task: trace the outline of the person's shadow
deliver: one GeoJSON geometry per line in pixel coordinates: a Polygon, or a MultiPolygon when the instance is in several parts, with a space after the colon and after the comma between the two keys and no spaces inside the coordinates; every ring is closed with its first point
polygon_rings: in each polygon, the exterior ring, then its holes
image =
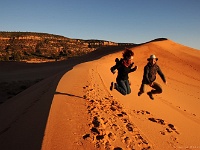
{"type": "Polygon", "coordinates": [[[73,97],[82,98],[83,100],[84,97],[79,96],[72,94],[59,92],[56,91],[55,94],[57,94],[69,96],[73,97]]]}

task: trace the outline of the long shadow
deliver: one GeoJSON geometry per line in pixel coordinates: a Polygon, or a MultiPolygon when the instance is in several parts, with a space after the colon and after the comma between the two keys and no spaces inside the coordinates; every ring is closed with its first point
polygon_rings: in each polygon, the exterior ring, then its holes
{"type": "Polygon", "coordinates": [[[59,92],[55,92],[55,94],[61,95],[72,96],[70,97],[75,97],[83,99],[83,97],[72,94],[59,92]]]}

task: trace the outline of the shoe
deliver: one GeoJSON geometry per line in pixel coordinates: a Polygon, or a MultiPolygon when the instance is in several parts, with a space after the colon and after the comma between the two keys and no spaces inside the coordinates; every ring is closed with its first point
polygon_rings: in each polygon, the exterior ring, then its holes
{"type": "Polygon", "coordinates": [[[114,82],[111,82],[110,90],[112,91],[114,88],[114,82]]]}
{"type": "Polygon", "coordinates": [[[154,98],[152,92],[147,92],[147,94],[150,98],[150,99],[154,100],[154,98]]]}
{"type": "Polygon", "coordinates": [[[143,93],[139,91],[138,93],[138,97],[139,96],[143,93]]]}

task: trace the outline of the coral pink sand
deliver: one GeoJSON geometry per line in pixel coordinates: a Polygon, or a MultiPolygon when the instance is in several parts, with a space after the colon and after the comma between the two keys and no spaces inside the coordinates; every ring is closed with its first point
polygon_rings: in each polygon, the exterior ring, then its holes
{"type": "MultiPolygon", "coordinates": [[[[134,149],[138,150],[143,149],[167,150],[172,149],[200,149],[200,75],[200,51],[189,48],[169,40],[152,42],[131,48],[135,52],[134,61],[138,68],[137,70],[129,75],[132,90],[131,94],[124,96],[115,90],[110,91],[110,82],[115,81],[116,75],[110,72],[110,67],[115,64],[114,59],[122,57],[122,51],[105,56],[99,59],[77,65],[71,70],[67,72],[60,78],[61,74],[54,75],[38,83],[15,97],[0,105],[0,118],[1,124],[0,129],[0,149],[32,149],[53,150],[78,150],[83,149],[87,150],[102,149],[134,149]],[[159,58],[158,63],[166,77],[167,81],[166,86],[157,75],[157,82],[160,83],[163,89],[163,93],[156,95],[154,100],[149,99],[148,95],[145,93],[139,97],[137,95],[141,82],[143,73],[143,69],[147,62],[147,58],[153,53],[159,58]],[[42,117],[38,120],[33,117],[48,114],[48,118],[42,117]],[[37,125],[34,121],[34,126],[31,126],[31,119],[37,120],[37,125]],[[59,78],[60,80],[56,88],[49,88],[53,85],[55,86],[59,78]],[[35,126],[41,126],[40,130],[34,130],[35,126]],[[31,96],[32,102],[25,99],[31,96]],[[36,143],[30,143],[35,140],[39,142],[36,143]],[[42,98],[36,97],[41,94],[42,98]],[[49,106],[50,111],[47,110],[49,106]],[[48,91],[43,90],[48,89],[48,91]]],[[[150,90],[150,87],[146,87],[146,92],[150,90]]]]}

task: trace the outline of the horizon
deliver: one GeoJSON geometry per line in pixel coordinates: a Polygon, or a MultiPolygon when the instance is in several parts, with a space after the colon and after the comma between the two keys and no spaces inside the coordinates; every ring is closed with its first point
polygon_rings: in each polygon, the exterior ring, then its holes
{"type": "Polygon", "coordinates": [[[9,1],[3,1],[0,7],[0,16],[2,20],[0,27],[2,31],[11,32],[32,32],[53,34],[75,39],[82,39],[86,40],[93,39],[110,41],[118,43],[133,43],[138,44],[150,41],[159,38],[166,38],[181,44],[195,49],[200,50],[200,45],[199,41],[200,37],[200,32],[199,28],[200,24],[199,18],[200,14],[199,5],[200,7],[200,1],[191,0],[193,1],[181,0],[173,1],[171,0],[163,2],[156,0],[150,2],[146,1],[137,1],[127,0],[126,2],[116,1],[107,1],[95,2],[90,0],[82,1],[78,0],[74,1],[66,1],[60,0],[56,1],[30,1],[28,0],[14,1],[7,0],[9,1]]]}
{"type": "MultiPolygon", "coordinates": [[[[103,41],[107,41],[109,40],[99,39],[88,39],[74,38],[68,37],[63,35],[48,33],[42,32],[38,32],[24,31],[0,31],[1,34],[1,32],[10,33],[31,33],[29,34],[33,33],[34,35],[34,33],[39,34],[47,34],[56,36],[60,36],[66,38],[74,39],[81,40],[87,40],[85,41],[90,40],[94,40],[103,41]]],[[[163,40],[161,39],[171,40],[164,37],[157,37],[159,38],[152,39],[148,41],[144,41],[144,43],[150,42],[156,40],[161,40],[159,39],[163,40]]],[[[137,44],[135,43],[129,43],[132,44],[137,44]]],[[[136,43],[139,44],[144,44],[142,43],[136,43]]],[[[115,41],[111,41],[109,42],[113,42],[115,41]]],[[[120,42],[118,43],[123,43],[121,42],[120,42]]]]}

